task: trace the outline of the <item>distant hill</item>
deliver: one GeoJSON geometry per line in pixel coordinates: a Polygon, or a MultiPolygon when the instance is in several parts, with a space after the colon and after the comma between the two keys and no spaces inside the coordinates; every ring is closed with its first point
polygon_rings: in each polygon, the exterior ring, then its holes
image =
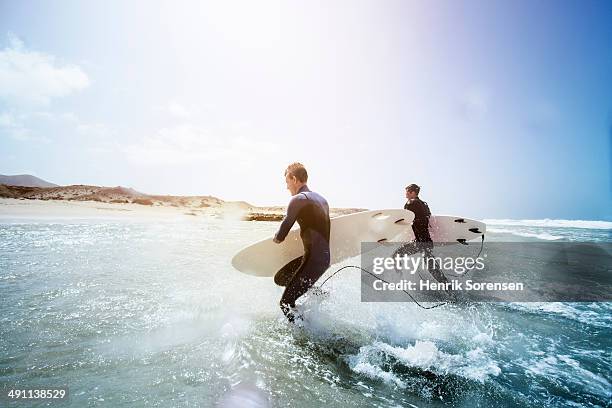
{"type": "MultiPolygon", "coordinates": [[[[115,187],[105,187],[86,185],[77,185],[46,187],[35,187],[0,184],[0,198],[15,198],[39,200],[93,201],[111,203],[131,203],[154,206],[193,207],[199,208],[210,207],[218,207],[226,204],[231,205],[235,204],[210,196],[164,196],[143,194],[133,189],[119,186],[115,187]]],[[[239,203],[240,207],[250,208],[249,203],[239,203]]]]}
{"type": "MultiPolygon", "coordinates": [[[[196,215],[208,209],[217,210],[223,209],[227,214],[242,214],[242,219],[260,221],[278,221],[283,219],[285,212],[285,207],[256,207],[244,201],[225,201],[213,196],[185,196],[151,195],[141,193],[131,188],[123,187],[106,187],[87,185],[79,185],[57,186],[34,177],[25,176],[1,176],[0,183],[0,198],[5,198],[25,200],[50,200],[89,201],[118,204],[137,204],[155,207],[175,207],[189,209],[188,215],[196,215]],[[27,177],[34,181],[50,184],[49,187],[28,186],[11,184],[6,184],[6,178],[11,183],[19,182],[21,177],[27,177]]],[[[351,208],[337,209],[331,208],[330,213],[331,217],[362,211],[364,209],[351,208]]]]}
{"type": "Polygon", "coordinates": [[[22,175],[0,175],[0,184],[10,185],[14,186],[33,187],[57,187],[58,185],[51,183],[31,175],[24,174],[22,175]]]}

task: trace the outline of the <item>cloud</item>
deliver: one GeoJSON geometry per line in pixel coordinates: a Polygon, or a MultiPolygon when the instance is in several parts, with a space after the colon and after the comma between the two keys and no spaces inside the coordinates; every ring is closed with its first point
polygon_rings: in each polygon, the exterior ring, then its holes
{"type": "Polygon", "coordinates": [[[175,127],[161,129],[155,135],[141,139],[137,144],[131,144],[122,148],[124,154],[131,163],[142,165],[173,165],[190,164],[200,162],[218,162],[222,161],[229,162],[243,166],[251,164],[265,156],[273,155],[279,149],[276,144],[269,142],[250,138],[221,131],[214,131],[189,124],[183,124],[175,127]]]}
{"type": "Polygon", "coordinates": [[[89,79],[79,66],[60,62],[52,55],[26,49],[22,41],[13,34],[9,34],[7,47],[0,51],[0,99],[11,105],[23,105],[27,106],[40,105],[48,105],[52,99],[65,96],[83,89],[89,85],[89,79]]]}
{"type": "Polygon", "coordinates": [[[50,141],[48,137],[34,135],[30,128],[24,124],[29,115],[23,113],[17,114],[13,112],[0,112],[0,138],[7,136],[11,137],[12,139],[24,142],[38,142],[49,143],[50,141]]]}
{"type": "Polygon", "coordinates": [[[34,119],[40,119],[55,122],[74,123],[78,123],[79,121],[78,117],[72,112],[57,113],[46,111],[37,111],[28,116],[34,119]]]}
{"type": "Polygon", "coordinates": [[[167,109],[169,113],[173,116],[180,118],[186,118],[190,116],[191,116],[191,112],[185,107],[177,102],[172,102],[168,105],[167,109]]]}
{"type": "Polygon", "coordinates": [[[206,105],[187,105],[172,99],[171,101],[161,104],[153,106],[152,109],[157,113],[158,111],[175,119],[179,119],[184,121],[188,119],[193,122],[193,118],[201,117],[203,114],[208,115],[212,112],[212,107],[210,104],[206,105]]]}
{"type": "Polygon", "coordinates": [[[0,135],[2,134],[7,135],[16,140],[22,141],[31,140],[31,132],[23,125],[21,120],[13,114],[8,112],[3,112],[5,113],[0,113],[0,135]]]}
{"type": "Polygon", "coordinates": [[[108,138],[113,134],[112,130],[107,126],[103,124],[99,123],[81,123],[76,126],[76,131],[79,135],[103,139],[108,138]]]}
{"type": "Polygon", "coordinates": [[[15,120],[12,115],[6,112],[0,114],[0,126],[5,127],[10,127],[14,125],[15,124],[15,120]]]}
{"type": "Polygon", "coordinates": [[[10,110],[8,111],[0,112],[0,137],[8,136],[16,140],[26,142],[38,141],[47,143],[53,141],[48,137],[40,136],[41,133],[48,134],[77,135],[84,139],[98,139],[96,140],[108,139],[114,135],[114,130],[105,125],[100,123],[86,123],[81,121],[78,116],[71,112],[56,113],[48,111],[36,111],[32,112],[16,110],[10,110]]]}

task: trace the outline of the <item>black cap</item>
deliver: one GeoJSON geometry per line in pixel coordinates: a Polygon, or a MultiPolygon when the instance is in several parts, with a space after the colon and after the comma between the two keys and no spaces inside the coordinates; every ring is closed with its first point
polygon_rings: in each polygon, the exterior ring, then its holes
{"type": "Polygon", "coordinates": [[[418,195],[420,191],[420,187],[418,185],[414,184],[411,184],[406,187],[407,192],[408,191],[415,191],[418,195]]]}

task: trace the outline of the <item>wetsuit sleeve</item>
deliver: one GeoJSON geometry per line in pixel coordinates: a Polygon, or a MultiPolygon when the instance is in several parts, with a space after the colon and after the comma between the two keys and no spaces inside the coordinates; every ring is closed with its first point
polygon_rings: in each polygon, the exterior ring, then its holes
{"type": "Polygon", "coordinates": [[[425,202],[423,202],[425,211],[425,214],[427,218],[431,217],[431,212],[429,207],[427,203],[425,202]]]}
{"type": "Polygon", "coordinates": [[[292,198],[288,206],[286,215],[282,222],[278,231],[275,235],[274,238],[276,241],[281,242],[285,239],[291,228],[294,224],[297,218],[299,211],[301,207],[300,203],[301,201],[296,197],[292,198]]]}

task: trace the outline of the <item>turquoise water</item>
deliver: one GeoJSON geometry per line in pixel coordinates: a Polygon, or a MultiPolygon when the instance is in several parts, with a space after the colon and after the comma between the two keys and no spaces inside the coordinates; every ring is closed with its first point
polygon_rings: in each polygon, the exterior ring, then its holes
{"type": "MultiPolygon", "coordinates": [[[[184,221],[127,222],[106,220],[38,221],[29,222],[4,220],[0,227],[0,385],[37,386],[69,385],[71,396],[67,406],[206,406],[236,402],[275,406],[311,407],[316,406],[457,406],[472,407],[611,406],[612,303],[477,304],[467,307],[451,306],[425,311],[411,303],[361,304],[358,272],[348,272],[331,280],[328,299],[307,298],[304,305],[306,320],[303,327],[294,328],[285,321],[277,305],[282,291],[269,279],[249,277],[232,270],[230,257],[244,245],[271,235],[279,224],[189,218],[184,221]]],[[[610,229],[498,224],[489,238],[610,240],[610,229]]]]}

